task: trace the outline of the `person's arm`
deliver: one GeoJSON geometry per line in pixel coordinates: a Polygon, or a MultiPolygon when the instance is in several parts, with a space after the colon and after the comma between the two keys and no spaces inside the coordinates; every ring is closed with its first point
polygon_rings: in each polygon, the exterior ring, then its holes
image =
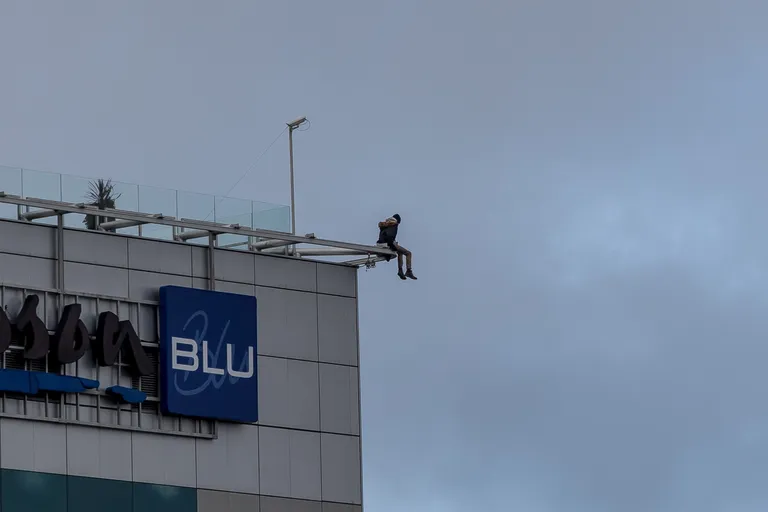
{"type": "Polygon", "coordinates": [[[392,216],[384,221],[378,223],[379,228],[383,228],[397,224],[397,221],[392,216]]]}

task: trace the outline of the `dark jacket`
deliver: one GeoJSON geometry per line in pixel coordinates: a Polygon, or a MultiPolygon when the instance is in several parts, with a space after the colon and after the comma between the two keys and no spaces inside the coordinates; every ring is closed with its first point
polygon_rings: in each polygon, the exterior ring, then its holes
{"type": "Polygon", "coordinates": [[[399,224],[395,218],[391,217],[378,224],[380,230],[379,237],[377,243],[384,243],[389,244],[393,243],[396,239],[399,224]]]}

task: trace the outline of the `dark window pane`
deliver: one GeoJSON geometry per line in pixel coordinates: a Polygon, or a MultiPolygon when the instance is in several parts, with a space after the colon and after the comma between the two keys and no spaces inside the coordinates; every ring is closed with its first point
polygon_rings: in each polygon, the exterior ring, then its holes
{"type": "Polygon", "coordinates": [[[196,489],[151,484],[133,483],[133,512],[197,512],[197,508],[196,489]]]}
{"type": "Polygon", "coordinates": [[[131,482],[103,479],[69,476],[67,480],[68,512],[133,512],[132,501],[132,489],[133,485],[131,482]]]}
{"type": "Polygon", "coordinates": [[[67,512],[66,502],[67,492],[67,476],[51,474],[3,469],[0,481],[0,488],[2,492],[2,512],[67,512]]]}

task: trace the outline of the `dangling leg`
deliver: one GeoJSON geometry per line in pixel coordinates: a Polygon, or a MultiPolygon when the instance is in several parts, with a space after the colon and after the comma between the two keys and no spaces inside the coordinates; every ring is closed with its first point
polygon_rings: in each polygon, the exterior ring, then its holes
{"type": "Polygon", "coordinates": [[[392,241],[387,243],[388,248],[397,254],[398,270],[398,276],[403,280],[407,279],[403,271],[403,255],[397,242],[392,241]]]}
{"type": "Polygon", "coordinates": [[[405,255],[406,263],[406,271],[404,276],[415,280],[418,278],[412,273],[412,254],[409,250],[398,244],[398,259],[400,267],[400,272],[402,272],[402,255],[405,255]]]}
{"type": "Polygon", "coordinates": [[[398,267],[398,274],[397,274],[402,280],[406,280],[406,276],[403,272],[403,254],[398,248],[397,252],[398,256],[397,255],[398,267]]]}

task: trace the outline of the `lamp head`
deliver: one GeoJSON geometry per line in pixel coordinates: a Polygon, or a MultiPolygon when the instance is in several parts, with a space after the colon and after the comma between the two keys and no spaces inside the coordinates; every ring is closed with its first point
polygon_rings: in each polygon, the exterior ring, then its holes
{"type": "Polygon", "coordinates": [[[287,124],[290,129],[294,129],[299,127],[302,124],[308,120],[305,116],[297,119],[291,122],[287,123],[287,124]]]}

